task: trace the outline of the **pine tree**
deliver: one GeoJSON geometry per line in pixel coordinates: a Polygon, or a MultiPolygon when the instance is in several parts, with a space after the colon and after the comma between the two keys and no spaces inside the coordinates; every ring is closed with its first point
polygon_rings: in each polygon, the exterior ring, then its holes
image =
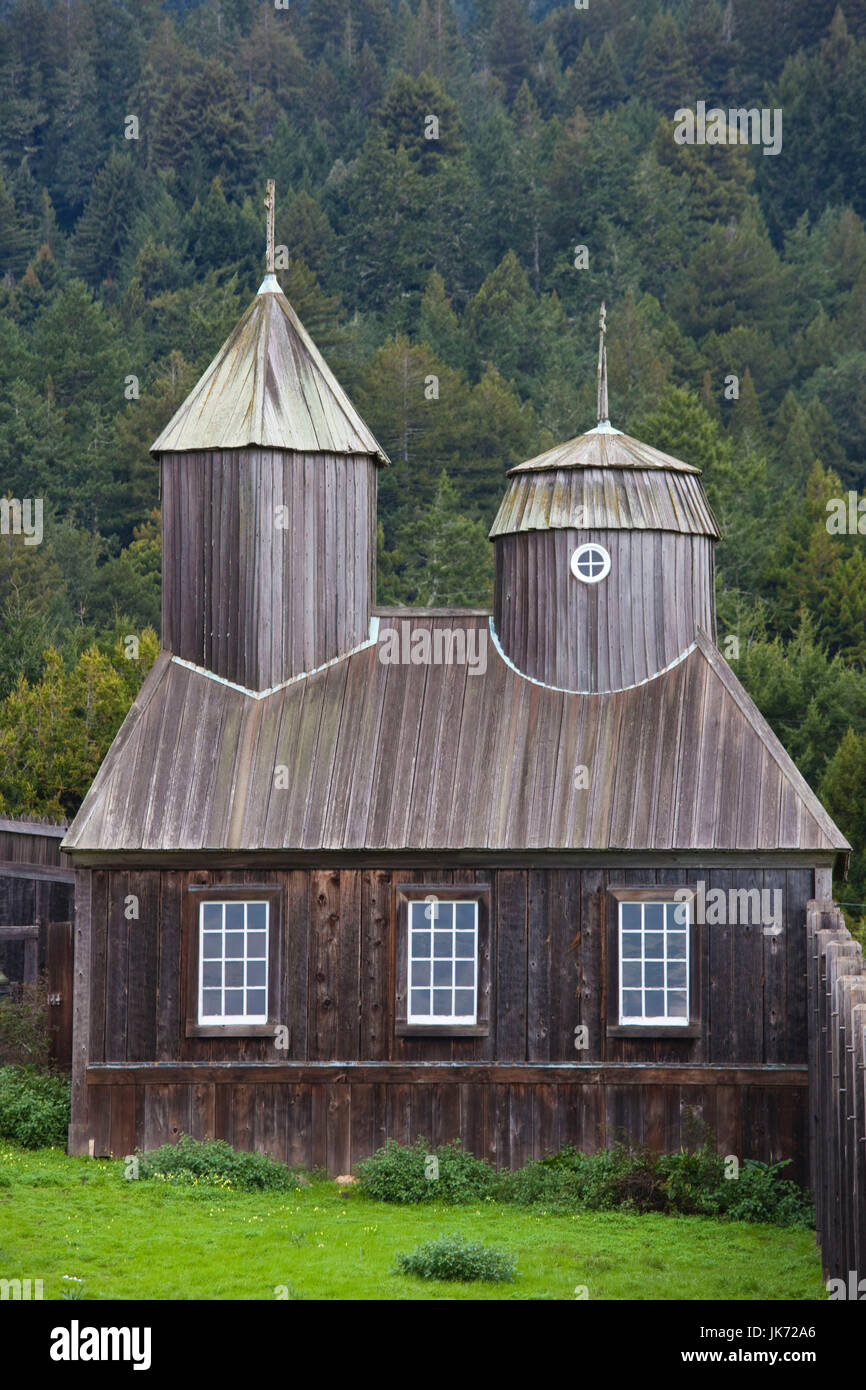
{"type": "Polygon", "coordinates": [[[697,336],[714,331],[720,334],[740,325],[760,327],[779,338],[784,334],[789,316],[788,288],[791,277],[787,267],[782,265],[758,214],[749,207],[738,222],[723,226],[715,224],[697,245],[686,270],[684,280],[671,295],[671,307],[684,330],[697,336]]]}
{"type": "Polygon", "coordinates": [[[637,72],[639,94],[658,109],[672,116],[676,109],[691,104],[694,84],[694,74],[686,45],[676,20],[670,12],[656,11],[650,24],[637,72]]]}
{"type": "Polygon", "coordinates": [[[247,181],[252,151],[252,134],[249,112],[236,77],[218,61],[194,58],[168,90],[153,123],[151,146],[153,160],[158,168],[171,168],[183,179],[190,194],[202,196],[216,175],[231,193],[247,181]]]}
{"type": "Polygon", "coordinates": [[[120,261],[129,240],[131,225],[140,205],[140,185],[131,156],[112,153],[96,177],[85,209],[76,226],[69,253],[70,269],[93,287],[117,275],[120,261]]]}
{"type": "Polygon", "coordinates": [[[479,382],[473,389],[457,466],[452,468],[451,475],[460,491],[464,507],[470,515],[480,517],[489,528],[501,500],[507,469],[536,455],[554,443],[553,439],[540,428],[531,404],[522,402],[516,392],[493,365],[487,367],[479,382]]]}
{"type": "Polygon", "coordinates": [[[857,904],[851,910],[852,916],[862,924],[866,915],[863,905],[866,900],[866,734],[848,728],[828,764],[820,787],[821,798],[836,822],[846,835],[854,850],[849,866],[847,884],[834,885],[834,895],[844,906],[846,902],[857,904]]]}
{"type": "Polygon", "coordinates": [[[8,191],[0,173],[0,278],[7,276],[17,277],[26,268],[30,246],[30,238],[18,215],[14,200],[8,191]]]}
{"type": "Polygon", "coordinates": [[[469,409],[469,393],[461,374],[446,366],[425,343],[413,344],[400,333],[386,342],[362,371],[356,394],[357,405],[392,461],[392,469],[383,470],[379,486],[380,510],[389,544],[402,511],[430,503],[441,468],[450,464],[459,448],[469,409]]]}
{"type": "Polygon", "coordinates": [[[547,121],[561,109],[565,87],[565,79],[556,44],[551,34],[546,40],[533,77],[532,90],[542,116],[547,121]]]}
{"type": "Polygon", "coordinates": [[[490,25],[486,35],[486,54],[491,71],[502,82],[507,100],[511,101],[518,90],[522,81],[529,76],[535,45],[534,29],[521,0],[495,0],[491,15],[490,25]]]}
{"type": "Polygon", "coordinates": [[[196,201],[190,216],[190,239],[189,248],[196,265],[204,269],[215,269],[232,264],[246,249],[241,240],[237,205],[230,204],[226,198],[221,178],[217,176],[213,179],[207,196],[201,205],[196,201]]]}
{"type": "Polygon", "coordinates": [[[595,95],[598,64],[590,41],[587,37],[574,63],[567,73],[566,100],[566,108],[570,111],[577,107],[586,112],[592,112],[597,110],[595,95]]]}
{"type": "Polygon", "coordinates": [[[428,68],[414,79],[405,74],[399,74],[390,88],[377,116],[389,148],[395,150],[401,146],[406,150],[411,161],[425,174],[431,173],[440,159],[457,156],[464,147],[459,107],[428,68]],[[431,123],[431,116],[436,123],[435,128],[431,123]]]}
{"type": "Polygon", "coordinates": [[[435,268],[431,273],[420,306],[418,326],[419,338],[430,346],[439,358],[453,367],[461,369],[467,365],[467,347],[459,320],[446,293],[445,281],[435,268]]]}
{"type": "Polygon", "coordinates": [[[400,579],[409,596],[409,602],[422,606],[490,606],[492,602],[493,574],[492,549],[483,524],[463,515],[457,491],[446,472],[441,471],[431,504],[402,527],[397,539],[397,553],[403,558],[400,579]]]}
{"type": "Polygon", "coordinates": [[[383,314],[388,323],[400,328],[418,305],[432,256],[428,259],[430,232],[424,221],[424,179],[404,148],[388,149],[382,127],[373,126],[361,156],[356,162],[353,173],[337,187],[334,201],[346,232],[342,242],[343,277],[341,286],[348,301],[383,314]]]}
{"type": "Polygon", "coordinates": [[[596,60],[596,98],[599,110],[606,110],[626,98],[627,92],[612,36],[609,30],[603,38],[596,60]]]}

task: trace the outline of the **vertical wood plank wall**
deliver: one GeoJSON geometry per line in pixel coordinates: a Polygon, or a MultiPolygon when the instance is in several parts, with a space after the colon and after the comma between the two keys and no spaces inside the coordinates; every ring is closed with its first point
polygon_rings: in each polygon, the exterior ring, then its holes
{"type": "Polygon", "coordinates": [[[596,691],[616,690],[641,682],[664,668],[692,643],[698,626],[714,638],[713,542],[709,537],[656,531],[558,529],[503,535],[495,540],[496,570],[494,608],[498,637],[507,656],[522,672],[548,684],[571,690],[596,691]],[[610,552],[612,564],[608,577],[596,584],[583,583],[572,575],[569,561],[578,545],[595,540],[610,552]]]}
{"type": "Polygon", "coordinates": [[[843,1280],[845,1298],[863,1298],[859,1281],[866,1278],[866,967],[861,949],[847,930],[840,909],[829,900],[810,901],[807,911],[811,1180],[816,1207],[816,1223],[825,1277],[843,1280]]]}
{"type": "Polygon", "coordinates": [[[755,870],[518,868],[482,864],[455,869],[332,868],[90,871],[88,967],[90,1038],[86,1094],[78,1094],[71,1132],[83,1152],[92,1138],[97,1153],[125,1153],[176,1138],[180,1132],[215,1135],[289,1159],[344,1171],[391,1136],[408,1143],[420,1134],[434,1144],[456,1137],[497,1163],[516,1165],[570,1141],[589,1149],[624,1135],[662,1149],[678,1147],[691,1106],[729,1152],[746,1157],[793,1156],[801,1179],[807,1168],[806,904],[814,892],[811,869],[755,870]],[[683,884],[703,878],[709,886],[781,888],[786,930],[778,937],[764,935],[759,925],[701,929],[701,1036],[693,1038],[619,1039],[606,1035],[606,890],[609,885],[683,884]],[[191,883],[280,885],[284,904],[279,1020],[289,1028],[290,1050],[277,1053],[272,1039],[185,1037],[181,971],[182,903],[191,883]],[[395,883],[488,884],[491,892],[491,1028],[488,1036],[461,1038],[396,1038],[393,1027],[395,883]],[[139,894],[140,918],[128,922],[123,907],[127,893],[139,894]],[[575,1052],[576,1025],[588,1026],[589,1049],[575,1052]]]}
{"type": "Polygon", "coordinates": [[[251,449],[164,455],[162,461],[163,575],[162,641],[166,650],[255,691],[269,688],[352,649],[367,638],[375,588],[377,466],[372,458],[251,449]]]}

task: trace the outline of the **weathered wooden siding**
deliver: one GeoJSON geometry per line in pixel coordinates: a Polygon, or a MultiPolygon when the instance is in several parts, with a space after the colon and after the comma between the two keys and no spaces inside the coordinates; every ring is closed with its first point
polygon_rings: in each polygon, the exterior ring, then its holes
{"type": "Polygon", "coordinates": [[[495,620],[503,651],[521,672],[562,689],[590,692],[620,690],[650,678],[683,653],[693,641],[699,628],[715,639],[713,584],[713,542],[708,536],[644,530],[554,529],[503,535],[496,539],[495,620]],[[578,545],[591,541],[601,543],[611,555],[611,572],[598,584],[586,584],[573,576],[569,562],[578,545]]]}
{"type": "Polygon", "coordinates": [[[866,1276],[866,1039],[866,971],[861,947],[850,936],[839,908],[828,899],[810,901],[807,912],[811,1174],[816,1207],[816,1223],[825,1277],[843,1280],[846,1297],[863,1298],[860,1289],[850,1287],[866,1276]]]}
{"type": "Polygon", "coordinates": [[[0,871],[6,868],[13,869],[19,865],[50,868],[57,867],[72,872],[69,857],[61,852],[60,844],[68,828],[67,824],[21,818],[0,817],[0,871]]]}
{"type": "MultiPolygon", "coordinates": [[[[40,926],[36,965],[37,971],[45,970],[47,955],[47,924],[71,921],[74,905],[74,875],[68,856],[60,852],[60,844],[67,827],[47,822],[0,818],[0,927],[36,925],[40,926]]],[[[11,980],[17,982],[26,979],[25,959],[27,950],[24,940],[0,940],[0,966],[11,980]]]]}
{"type": "Polygon", "coordinates": [[[377,465],[372,458],[249,448],[241,450],[165,455],[162,460],[163,572],[162,644],[176,655],[253,690],[264,690],[353,649],[368,637],[370,613],[375,597],[375,522],[377,465]]]}
{"type": "Polygon", "coordinates": [[[754,1157],[793,1156],[805,1177],[806,1150],[805,907],[815,888],[809,868],[739,869],[512,868],[484,863],[458,869],[297,869],[89,871],[91,938],[89,948],[89,1070],[73,1117],[76,1142],[84,1151],[92,1137],[98,1152],[125,1152],[188,1132],[212,1133],[292,1159],[343,1171],[391,1135],[406,1141],[420,1133],[433,1143],[457,1136],[498,1162],[515,1164],[571,1141],[589,1148],[623,1134],[668,1149],[683,1141],[686,1107],[696,1109],[728,1152],[754,1157]],[[680,885],[703,878],[708,886],[782,888],[785,930],[778,938],[764,935],[760,927],[702,928],[701,1036],[692,1038],[614,1038],[607,1035],[606,893],[609,886],[680,885]],[[182,903],[191,883],[281,885],[285,908],[279,1021],[290,1029],[289,1051],[278,1053],[271,1039],[185,1037],[181,935],[182,903]],[[489,884],[491,892],[491,1030],[487,1037],[405,1038],[393,1031],[396,882],[489,884]],[[130,892],[140,895],[140,920],[127,921],[123,903],[130,892]],[[575,1052],[575,1027],[588,1027],[588,1049],[575,1052]]]}

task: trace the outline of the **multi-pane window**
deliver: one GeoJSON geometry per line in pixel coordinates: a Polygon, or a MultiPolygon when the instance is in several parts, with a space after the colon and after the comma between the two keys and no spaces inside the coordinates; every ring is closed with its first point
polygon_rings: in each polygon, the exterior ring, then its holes
{"type": "Polygon", "coordinates": [[[444,901],[439,899],[432,901],[413,901],[409,903],[408,1002],[407,1022],[416,1024],[476,1023],[478,995],[478,901],[444,901]]]}
{"type": "Polygon", "coordinates": [[[199,981],[198,1020],[200,1024],[263,1024],[267,1022],[269,904],[265,901],[209,901],[199,903],[199,981]]]}
{"type": "Polygon", "coordinates": [[[611,567],[611,558],[609,552],[602,546],[596,543],[590,542],[578,547],[572,555],[571,564],[571,569],[575,577],[586,583],[598,583],[606,577],[611,567]]]}
{"type": "Polygon", "coordinates": [[[689,907],[687,902],[623,901],[619,903],[619,1022],[624,1025],[658,1024],[689,1025],[689,907]]]}

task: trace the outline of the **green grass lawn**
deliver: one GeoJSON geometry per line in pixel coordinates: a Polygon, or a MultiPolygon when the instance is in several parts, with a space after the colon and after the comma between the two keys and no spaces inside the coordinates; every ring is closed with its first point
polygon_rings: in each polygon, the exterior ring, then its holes
{"type": "Polygon", "coordinates": [[[691,1217],[597,1213],[559,1215],[492,1203],[463,1207],[429,1205],[404,1207],[378,1203],[324,1180],[290,1193],[246,1193],[124,1179],[122,1162],[69,1157],[57,1150],[27,1152],[0,1140],[0,1278],[43,1278],[45,1299],[60,1299],[63,1288],[81,1288],[84,1299],[274,1299],[277,1286],[287,1286],[291,1298],[342,1300],[415,1299],[574,1299],[577,1286],[585,1286],[590,1299],[654,1300],[761,1299],[827,1299],[812,1232],[691,1217]],[[504,1248],[518,1256],[518,1279],[511,1285],[437,1283],[391,1274],[395,1256],[432,1237],[456,1232],[504,1248]],[[84,1280],[72,1286],[63,1275],[84,1280]]]}

